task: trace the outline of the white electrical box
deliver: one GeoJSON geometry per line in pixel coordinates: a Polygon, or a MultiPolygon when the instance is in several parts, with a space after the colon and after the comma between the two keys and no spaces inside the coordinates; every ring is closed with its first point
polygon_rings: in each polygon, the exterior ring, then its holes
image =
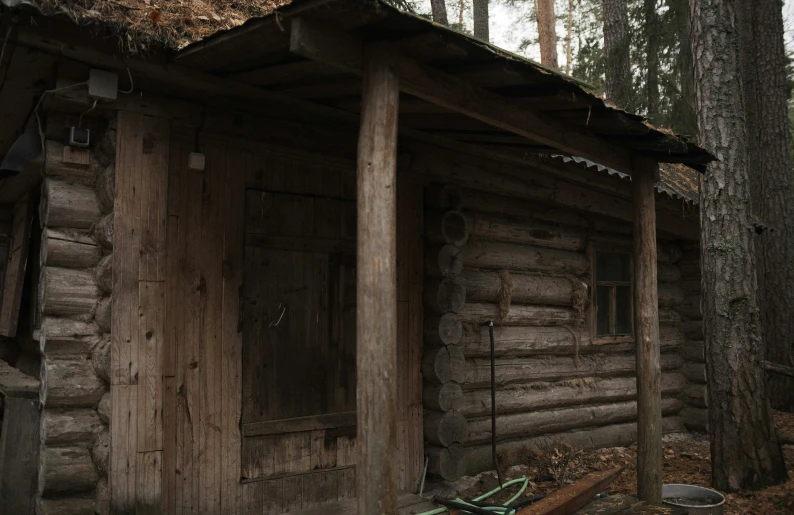
{"type": "Polygon", "coordinates": [[[96,69],[91,69],[90,72],[88,84],[89,95],[95,98],[102,99],[113,100],[117,99],[118,91],[118,74],[96,69]]]}

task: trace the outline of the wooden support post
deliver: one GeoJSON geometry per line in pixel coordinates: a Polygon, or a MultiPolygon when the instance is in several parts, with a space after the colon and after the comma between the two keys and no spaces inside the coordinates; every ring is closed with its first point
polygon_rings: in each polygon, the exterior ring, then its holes
{"type": "Polygon", "coordinates": [[[658,165],[644,160],[632,177],[634,201],[634,259],[635,279],[634,292],[636,361],[638,404],[638,450],[637,457],[638,495],[640,499],[652,504],[660,504],[662,493],[662,422],[661,399],[661,371],[657,279],[656,215],[654,189],[655,171],[658,165]]]}
{"type": "Polygon", "coordinates": [[[358,213],[357,350],[357,496],[358,514],[397,514],[398,479],[396,452],[397,430],[397,324],[396,215],[396,175],[399,86],[398,68],[392,53],[385,46],[373,46],[366,49],[361,122],[358,151],[358,213]]]}

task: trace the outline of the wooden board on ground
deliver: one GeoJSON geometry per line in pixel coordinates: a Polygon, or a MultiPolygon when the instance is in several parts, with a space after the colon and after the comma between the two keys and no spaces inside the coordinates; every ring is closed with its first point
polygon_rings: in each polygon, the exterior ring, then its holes
{"type": "Polygon", "coordinates": [[[575,513],[589,502],[599,492],[617,478],[624,468],[620,467],[613,469],[589,474],[580,480],[549,495],[540,501],[518,511],[517,515],[570,515],[575,513]]]}

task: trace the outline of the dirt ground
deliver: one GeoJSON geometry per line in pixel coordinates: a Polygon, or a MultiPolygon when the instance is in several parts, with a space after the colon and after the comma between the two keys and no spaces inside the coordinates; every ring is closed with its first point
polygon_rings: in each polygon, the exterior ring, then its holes
{"type": "MultiPolygon", "coordinates": [[[[580,478],[590,472],[623,466],[627,469],[604,493],[636,495],[636,447],[623,447],[586,451],[576,450],[551,441],[539,451],[528,451],[518,458],[522,464],[504,471],[505,480],[526,476],[531,482],[525,496],[544,495],[580,478]]],[[[710,487],[711,471],[709,443],[705,435],[689,434],[666,435],[664,442],[664,483],[683,483],[710,487]]],[[[725,509],[726,515],[794,515],[794,445],[784,445],[784,451],[790,479],[784,484],[758,491],[727,494],[725,509]]],[[[494,473],[486,473],[474,478],[466,478],[456,485],[462,498],[472,498],[496,487],[498,483],[494,473]]],[[[775,412],[775,421],[780,433],[794,434],[794,414],[775,412]]],[[[516,492],[498,494],[493,500],[503,502],[516,492]]]]}

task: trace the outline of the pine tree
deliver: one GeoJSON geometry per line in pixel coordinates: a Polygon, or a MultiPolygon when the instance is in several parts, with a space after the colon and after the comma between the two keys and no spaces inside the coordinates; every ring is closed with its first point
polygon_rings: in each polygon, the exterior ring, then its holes
{"type": "Polygon", "coordinates": [[[773,423],[769,401],[765,394],[765,373],[763,367],[762,331],[757,299],[754,247],[751,230],[751,209],[747,134],[743,109],[744,97],[741,75],[739,30],[736,11],[745,0],[692,0],[693,36],[692,42],[701,144],[720,159],[708,165],[700,185],[701,244],[704,330],[708,389],[713,486],[724,491],[756,488],[785,481],[787,472],[773,423]]]}
{"type": "Polygon", "coordinates": [[[556,24],[556,20],[554,5],[554,0],[535,0],[540,48],[541,50],[541,63],[546,66],[553,69],[559,69],[557,49],[556,24]]]}
{"type": "Polygon", "coordinates": [[[489,32],[489,0],[472,0],[473,24],[473,29],[474,37],[487,42],[490,41],[489,32]]]}
{"type": "Polygon", "coordinates": [[[605,83],[605,95],[607,99],[623,109],[631,110],[632,98],[632,80],[630,64],[630,38],[627,0],[603,0],[604,25],[605,83]]]}
{"type": "MultiPolygon", "coordinates": [[[[757,163],[750,175],[750,191],[755,212],[763,223],[771,228],[757,236],[755,244],[757,256],[759,295],[766,359],[787,366],[794,366],[794,284],[794,228],[790,225],[794,217],[794,179],[792,175],[790,149],[791,142],[787,108],[788,91],[782,1],[765,0],[745,3],[742,15],[742,69],[746,98],[745,102],[751,163],[757,163]]],[[[779,376],[771,376],[767,385],[773,407],[794,412],[794,379],[779,376]]]]}
{"type": "Polygon", "coordinates": [[[449,25],[445,0],[431,0],[431,6],[433,21],[440,24],[445,25],[449,25]]]}

